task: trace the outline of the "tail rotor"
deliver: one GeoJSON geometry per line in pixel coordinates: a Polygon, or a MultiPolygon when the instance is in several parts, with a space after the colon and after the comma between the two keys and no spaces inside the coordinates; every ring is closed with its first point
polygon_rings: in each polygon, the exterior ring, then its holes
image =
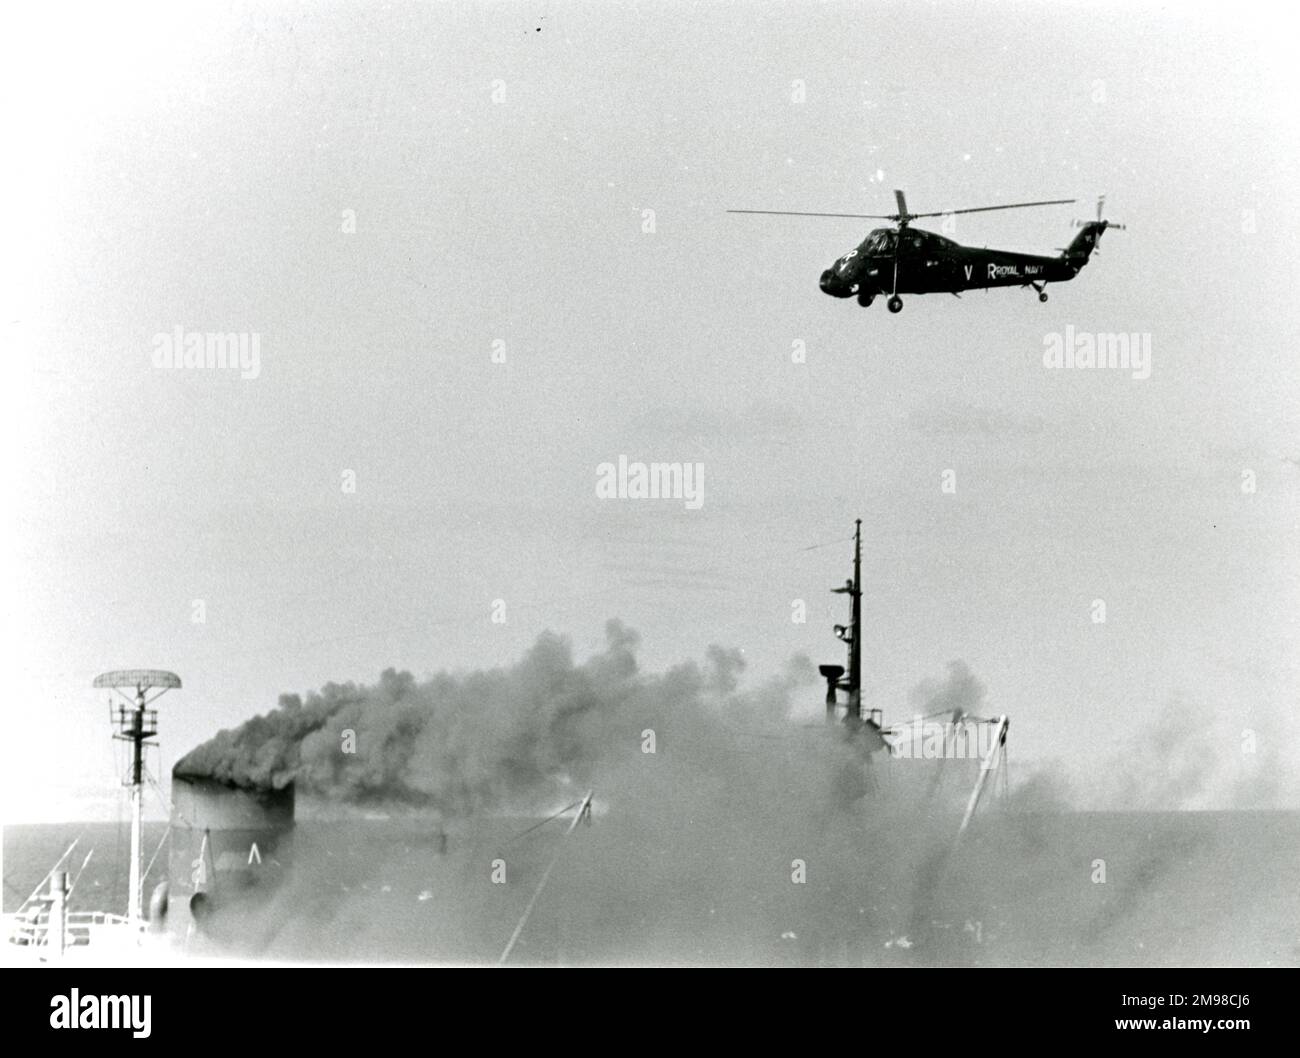
{"type": "Polygon", "coordinates": [[[1103,231],[1111,228],[1121,230],[1126,230],[1126,225],[1107,220],[1103,217],[1106,194],[1098,196],[1095,220],[1075,220],[1072,225],[1077,228],[1093,225],[1098,225],[1098,235],[1103,231]]]}

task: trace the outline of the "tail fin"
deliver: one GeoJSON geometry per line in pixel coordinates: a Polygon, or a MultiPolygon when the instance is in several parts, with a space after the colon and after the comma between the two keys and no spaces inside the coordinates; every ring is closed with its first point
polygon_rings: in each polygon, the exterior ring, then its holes
{"type": "Polygon", "coordinates": [[[1105,221],[1093,221],[1083,223],[1080,230],[1063,254],[1064,260],[1080,269],[1089,259],[1098,242],[1101,233],[1108,226],[1105,221]]]}
{"type": "Polygon", "coordinates": [[[1096,219],[1091,221],[1074,221],[1075,225],[1081,229],[1069,246],[1063,253],[1063,259],[1076,272],[1086,264],[1097,245],[1103,232],[1109,228],[1124,230],[1125,225],[1112,222],[1103,218],[1104,206],[1106,197],[1104,194],[1098,197],[1096,219]]]}

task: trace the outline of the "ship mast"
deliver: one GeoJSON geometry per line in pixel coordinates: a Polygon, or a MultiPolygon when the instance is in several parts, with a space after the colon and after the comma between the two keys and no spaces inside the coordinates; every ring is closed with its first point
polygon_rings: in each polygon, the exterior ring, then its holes
{"type": "Polygon", "coordinates": [[[129,787],[132,813],[130,848],[129,885],[127,917],[133,924],[143,920],[142,844],[143,812],[144,749],[157,734],[157,710],[148,707],[169,689],[182,687],[180,678],[172,673],[159,670],[119,670],[99,675],[93,682],[94,688],[110,688],[130,705],[117,705],[115,712],[110,702],[110,719],[116,728],[113,738],[130,743],[131,751],[129,777],[125,784],[129,787]],[[133,698],[124,693],[124,688],[134,691],[133,698]]]}
{"type": "Polygon", "coordinates": [[[855,520],[853,575],[842,587],[831,590],[835,593],[851,595],[850,625],[835,625],[834,630],[836,637],[848,645],[848,675],[845,679],[845,667],[837,665],[822,665],[818,669],[827,681],[826,709],[828,721],[833,720],[837,701],[837,690],[847,691],[846,724],[855,725],[862,720],[861,689],[861,643],[860,639],[861,615],[861,518],[855,520]]]}
{"type": "Polygon", "coordinates": [[[855,520],[854,559],[851,600],[851,637],[849,647],[849,691],[848,714],[855,722],[861,720],[861,605],[861,518],[855,520]]]}

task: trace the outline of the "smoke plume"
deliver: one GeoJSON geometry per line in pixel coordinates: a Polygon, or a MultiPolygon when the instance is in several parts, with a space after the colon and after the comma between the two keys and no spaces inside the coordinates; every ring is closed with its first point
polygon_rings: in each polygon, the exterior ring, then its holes
{"type": "Polygon", "coordinates": [[[209,778],[244,788],[279,788],[293,781],[300,793],[343,804],[425,807],[452,816],[550,793],[559,786],[590,782],[599,765],[644,752],[642,732],[691,744],[694,752],[707,755],[727,735],[728,727],[780,720],[790,709],[793,689],[813,682],[812,666],[803,658],[793,660],[784,674],[745,695],[735,691],[745,662],[740,652],[711,646],[703,664],[688,662],[659,675],[641,674],[636,661],[637,634],[615,620],[607,623],[605,650],[578,664],[566,639],[546,632],[515,665],[460,675],[444,672],[421,682],[408,672],[384,671],[376,684],[332,683],[306,695],[283,694],[276,709],[220,734],[185,756],[173,769],[176,775],[209,778]]]}
{"type": "MultiPolygon", "coordinates": [[[[390,809],[389,821],[300,821],[288,879],[263,908],[227,912],[230,942],[267,958],[479,962],[496,960],[554,861],[556,865],[511,961],[540,964],[935,965],[1076,962],[1132,964],[1162,950],[1187,963],[1227,964],[1261,958],[1257,938],[1224,936],[1203,895],[1233,886],[1231,843],[1243,841],[1243,825],[1211,814],[1072,813],[1061,802],[1068,791],[1052,768],[1033,775],[999,805],[986,800],[961,844],[955,833],[979,761],[886,760],[840,726],[795,719],[796,704],[815,718],[821,696],[810,663],[798,657],[766,684],[745,686],[743,654],[721,647],[658,674],[638,669],[635,633],[613,620],[603,650],[578,663],[566,639],[546,633],[517,663],[488,671],[417,678],[389,670],[374,684],[331,684],[215,737],[182,760],[174,771],[246,786],[295,784],[309,799],[390,809]],[[587,787],[596,791],[595,819],[566,839],[565,820],[538,822],[587,787]],[[1195,914],[1160,917],[1169,900],[1195,914]]],[[[963,662],[952,662],[945,678],[920,683],[908,704],[921,714],[988,713],[984,688],[963,662]]],[[[1170,766],[1151,800],[1192,793],[1201,753],[1167,728],[1153,741],[1170,766]]],[[[1251,848],[1294,847],[1271,831],[1251,848]]],[[[1183,710],[1173,732],[1198,729],[1183,710]]],[[[1282,911],[1265,904],[1261,921],[1276,921],[1282,911]]],[[[1262,834],[1276,824],[1262,818],[1247,822],[1262,834]]]]}

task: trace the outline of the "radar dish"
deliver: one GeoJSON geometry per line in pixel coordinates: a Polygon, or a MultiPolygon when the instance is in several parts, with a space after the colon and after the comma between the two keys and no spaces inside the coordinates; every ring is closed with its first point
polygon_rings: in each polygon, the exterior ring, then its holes
{"type": "Polygon", "coordinates": [[[104,673],[95,678],[92,687],[97,688],[129,688],[139,691],[152,688],[171,689],[179,689],[182,685],[180,678],[176,674],[163,670],[133,669],[131,670],[117,670],[104,673]]]}

